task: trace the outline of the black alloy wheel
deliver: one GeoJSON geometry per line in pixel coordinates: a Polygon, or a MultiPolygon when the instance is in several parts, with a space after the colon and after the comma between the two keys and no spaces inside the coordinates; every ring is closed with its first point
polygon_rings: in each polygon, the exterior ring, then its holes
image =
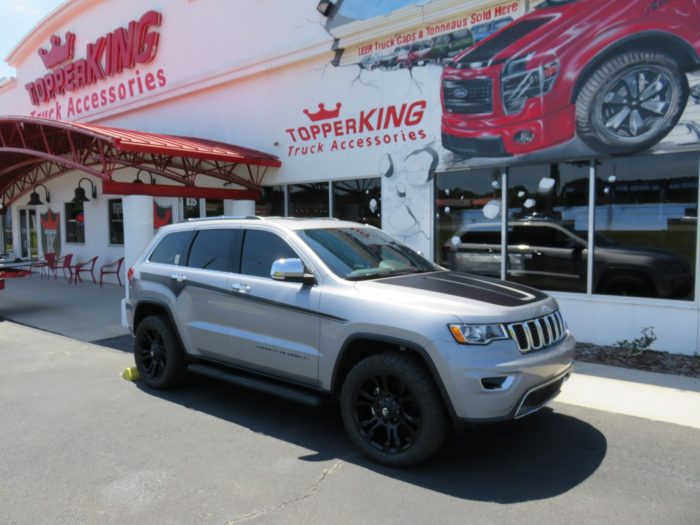
{"type": "Polygon", "coordinates": [[[363,439],[373,447],[385,454],[393,454],[408,450],[415,441],[421,428],[422,422],[419,405],[411,392],[400,378],[389,374],[382,374],[370,378],[363,382],[356,390],[354,396],[354,420],[363,439]]]}
{"type": "Polygon", "coordinates": [[[135,362],[141,378],[147,386],[157,389],[167,389],[178,385],[186,378],[186,359],[176,334],[167,318],[160,315],[145,317],[139,324],[136,331],[134,341],[134,354],[135,362]]]}
{"type": "Polygon", "coordinates": [[[152,380],[159,380],[165,372],[167,360],[164,341],[160,332],[153,328],[148,328],[144,333],[140,341],[138,351],[148,378],[152,380]]]}
{"type": "Polygon", "coordinates": [[[405,352],[392,351],[369,356],[358,363],[350,370],[342,386],[340,402],[343,420],[348,433],[357,446],[368,456],[377,462],[396,467],[407,467],[423,461],[437,450],[445,440],[449,425],[443,402],[431,376],[419,357],[405,352]]]}
{"type": "Polygon", "coordinates": [[[619,55],[602,64],[587,80],[577,98],[576,107],[577,130],[580,138],[595,150],[608,153],[628,153],[644,150],[656,144],[668,134],[677,123],[687,103],[689,90],[687,78],[672,58],[664,54],[648,51],[630,51],[619,55]]]}

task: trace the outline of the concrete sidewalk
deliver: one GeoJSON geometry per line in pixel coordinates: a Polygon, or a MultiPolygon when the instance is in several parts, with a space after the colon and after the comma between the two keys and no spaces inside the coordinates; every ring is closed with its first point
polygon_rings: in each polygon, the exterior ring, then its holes
{"type": "Polygon", "coordinates": [[[700,379],[592,364],[588,363],[576,362],[573,377],[563,386],[561,395],[555,399],[559,402],[600,410],[682,425],[700,429],[700,379]]]}
{"type": "MultiPolygon", "coordinates": [[[[56,281],[41,278],[36,274],[31,278],[6,280],[6,289],[0,292],[0,317],[33,327],[81,340],[131,353],[132,337],[121,325],[120,304],[126,289],[113,285],[106,285],[102,288],[89,282],[76,285],[60,278],[56,281]]],[[[557,402],[700,428],[700,379],[691,378],[576,362],[574,375],[564,386],[557,402]]]]}
{"type": "Polygon", "coordinates": [[[120,303],[125,294],[125,288],[106,283],[102,288],[88,280],[77,284],[70,283],[64,278],[53,279],[41,278],[35,273],[31,278],[5,279],[5,289],[0,292],[0,317],[22,324],[63,335],[86,342],[90,342],[120,349],[128,343],[128,351],[131,347],[131,337],[121,323],[120,303]]]}

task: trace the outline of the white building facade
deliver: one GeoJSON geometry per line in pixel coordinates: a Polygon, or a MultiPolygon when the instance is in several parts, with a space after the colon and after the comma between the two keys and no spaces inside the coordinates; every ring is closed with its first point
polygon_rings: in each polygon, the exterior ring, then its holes
{"type": "Polygon", "coordinates": [[[643,328],[652,328],[657,338],[654,348],[692,355],[700,349],[697,206],[700,163],[700,39],[692,29],[700,22],[700,2],[471,0],[363,2],[184,0],[69,0],[41,21],[6,58],[18,76],[0,83],[0,158],[3,251],[18,259],[72,253],[77,261],[99,256],[98,266],[126,256],[125,270],[160,225],[195,217],[250,214],[336,217],[375,224],[446,267],[515,280],[553,292],[578,340],[606,344],[639,337],[643,328]],[[99,140],[99,146],[63,147],[26,130],[51,130],[52,136],[99,140]],[[120,139],[111,128],[141,133],[138,140],[120,139]],[[79,183],[89,200],[73,202],[79,183]],[[37,192],[42,204],[29,206],[30,193],[37,192]],[[65,121],[87,126],[68,133],[65,121]],[[180,144],[175,137],[189,137],[195,144],[180,144]]]}

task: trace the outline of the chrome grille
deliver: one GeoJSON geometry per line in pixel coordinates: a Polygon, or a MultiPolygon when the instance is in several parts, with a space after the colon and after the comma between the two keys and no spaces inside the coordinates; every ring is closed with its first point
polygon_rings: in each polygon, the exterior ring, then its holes
{"type": "Polygon", "coordinates": [[[507,327],[509,335],[518,345],[521,352],[527,352],[539,350],[556,344],[564,338],[566,330],[560,313],[557,311],[549,315],[521,322],[508,324],[507,327]]]}
{"type": "Polygon", "coordinates": [[[443,95],[446,110],[450,113],[463,114],[481,114],[492,113],[493,109],[492,92],[492,80],[488,78],[484,79],[458,80],[445,80],[443,83],[443,95]]]}

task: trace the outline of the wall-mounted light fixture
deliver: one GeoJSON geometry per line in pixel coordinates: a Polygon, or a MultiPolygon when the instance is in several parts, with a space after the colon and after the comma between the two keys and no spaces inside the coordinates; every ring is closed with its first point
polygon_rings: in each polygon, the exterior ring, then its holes
{"type": "Polygon", "coordinates": [[[137,171],[137,176],[135,177],[137,178],[132,181],[133,184],[144,184],[144,181],[140,179],[140,174],[143,172],[149,175],[150,177],[150,183],[153,184],[155,182],[152,174],[145,170],[141,170],[141,169],[137,171]]]}
{"type": "Polygon", "coordinates": [[[40,197],[36,190],[39,186],[40,187],[44,188],[46,201],[48,203],[50,203],[50,194],[47,189],[45,185],[41,184],[34,185],[34,191],[30,195],[30,199],[27,205],[32,206],[42,205],[44,204],[40,199],[40,197]]]}
{"type": "Polygon", "coordinates": [[[338,2],[338,0],[321,0],[317,6],[317,10],[324,16],[328,17],[338,2]]]}
{"type": "Polygon", "coordinates": [[[81,181],[86,180],[90,183],[92,192],[92,198],[96,200],[97,194],[96,187],[92,181],[88,178],[84,177],[79,180],[78,187],[75,188],[73,203],[84,202],[88,202],[90,199],[87,198],[85,189],[81,187],[81,181]]]}

